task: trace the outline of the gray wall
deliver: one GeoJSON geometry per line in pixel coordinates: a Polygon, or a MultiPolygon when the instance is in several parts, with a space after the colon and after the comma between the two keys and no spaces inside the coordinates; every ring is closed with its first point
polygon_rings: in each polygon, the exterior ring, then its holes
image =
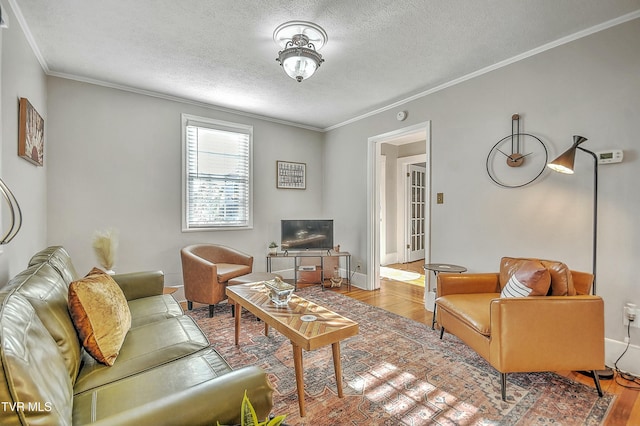
{"type": "MultiPolygon", "coordinates": [[[[0,140],[2,148],[0,152],[0,175],[15,195],[23,212],[23,225],[17,236],[8,245],[0,246],[0,284],[26,267],[29,257],[46,245],[47,220],[46,197],[47,189],[46,178],[49,146],[45,143],[44,155],[45,167],[38,167],[17,156],[18,148],[19,97],[26,97],[45,121],[45,142],[49,123],[47,109],[46,76],[27,42],[15,16],[6,3],[2,2],[3,12],[9,23],[9,28],[0,30],[1,43],[0,96],[0,140]]],[[[6,232],[9,225],[8,221],[9,209],[1,198],[2,233],[6,232]]]]}
{"type": "Polygon", "coordinates": [[[322,134],[315,132],[187,104],[49,76],[48,183],[48,244],[62,244],[69,250],[79,271],[87,271],[97,262],[91,250],[91,239],[96,230],[115,228],[119,233],[119,253],[115,265],[116,272],[152,269],[164,269],[168,285],[182,283],[179,249],[189,243],[209,242],[229,245],[255,256],[254,271],[266,270],[265,257],[270,240],[280,241],[280,219],[316,217],[322,210],[322,134]],[[181,112],[254,126],[254,230],[195,232],[182,233],[181,228],[181,112]],[[307,163],[307,190],[277,190],[275,182],[276,159],[307,163]]]}
{"type": "MultiPolygon", "coordinates": [[[[640,179],[638,120],[640,116],[640,19],[626,23],[558,47],[403,105],[328,132],[325,141],[325,197],[332,197],[336,202],[328,206],[328,213],[340,226],[343,246],[365,263],[367,255],[367,138],[430,120],[432,132],[432,197],[439,191],[445,193],[445,203],[439,206],[432,199],[431,251],[434,261],[463,264],[472,272],[497,270],[501,256],[530,256],[564,260],[573,269],[591,271],[592,186],[593,162],[590,156],[578,153],[575,175],[563,175],[549,171],[532,185],[518,189],[505,189],[493,184],[485,172],[485,160],[493,144],[511,132],[511,114],[521,113],[521,130],[538,135],[547,145],[552,159],[571,145],[573,133],[589,138],[584,147],[595,151],[620,147],[625,153],[624,163],[600,166],[599,199],[598,294],[604,297],[606,337],[621,343],[626,332],[622,325],[622,306],[629,301],[640,305],[640,287],[635,266],[640,256],[640,197],[637,186],[640,179]],[[408,120],[399,124],[394,117],[399,109],[409,111],[408,120]],[[335,207],[350,204],[350,209],[335,207]]],[[[632,328],[632,341],[638,341],[640,334],[632,328]]]]}

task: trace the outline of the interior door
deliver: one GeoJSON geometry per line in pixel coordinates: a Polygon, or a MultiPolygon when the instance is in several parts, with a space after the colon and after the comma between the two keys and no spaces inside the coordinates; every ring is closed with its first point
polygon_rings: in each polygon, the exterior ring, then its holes
{"type": "Polygon", "coordinates": [[[407,233],[408,237],[407,250],[408,250],[407,257],[408,262],[420,260],[425,258],[425,248],[426,232],[425,228],[426,222],[426,207],[425,203],[426,185],[426,167],[412,164],[408,168],[408,185],[409,201],[407,222],[408,226],[407,233]]]}

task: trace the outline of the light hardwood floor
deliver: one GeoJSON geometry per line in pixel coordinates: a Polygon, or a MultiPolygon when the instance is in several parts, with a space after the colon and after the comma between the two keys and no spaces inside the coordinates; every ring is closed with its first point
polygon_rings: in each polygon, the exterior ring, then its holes
{"type": "MultiPolygon", "coordinates": [[[[424,288],[396,281],[382,279],[380,290],[370,291],[362,290],[352,286],[351,292],[347,291],[347,286],[345,285],[338,289],[331,289],[368,304],[373,305],[419,322],[431,325],[432,314],[424,308],[424,288]]],[[[602,425],[608,426],[615,425],[640,425],[640,399],[638,391],[629,389],[617,384],[615,380],[602,380],[601,384],[604,391],[616,395],[616,400],[602,425]]],[[[594,387],[593,379],[571,371],[557,373],[576,381],[594,387]]],[[[415,261],[414,264],[402,265],[395,265],[401,269],[419,271],[421,265],[416,266],[415,261]]]]}

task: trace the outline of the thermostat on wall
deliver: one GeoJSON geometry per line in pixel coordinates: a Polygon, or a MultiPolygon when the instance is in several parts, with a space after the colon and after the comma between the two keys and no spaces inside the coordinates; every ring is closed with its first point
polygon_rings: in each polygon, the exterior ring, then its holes
{"type": "Polygon", "coordinates": [[[598,164],[605,164],[618,163],[622,162],[623,158],[623,151],[618,149],[613,150],[601,151],[595,153],[598,159],[598,164]]]}

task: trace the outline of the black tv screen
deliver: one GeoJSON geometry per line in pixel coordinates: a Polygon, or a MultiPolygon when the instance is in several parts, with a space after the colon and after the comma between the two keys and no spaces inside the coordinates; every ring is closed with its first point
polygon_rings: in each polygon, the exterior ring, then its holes
{"type": "Polygon", "coordinates": [[[292,250],[307,250],[311,249],[328,250],[333,248],[333,220],[281,220],[281,247],[283,251],[292,250]]]}

